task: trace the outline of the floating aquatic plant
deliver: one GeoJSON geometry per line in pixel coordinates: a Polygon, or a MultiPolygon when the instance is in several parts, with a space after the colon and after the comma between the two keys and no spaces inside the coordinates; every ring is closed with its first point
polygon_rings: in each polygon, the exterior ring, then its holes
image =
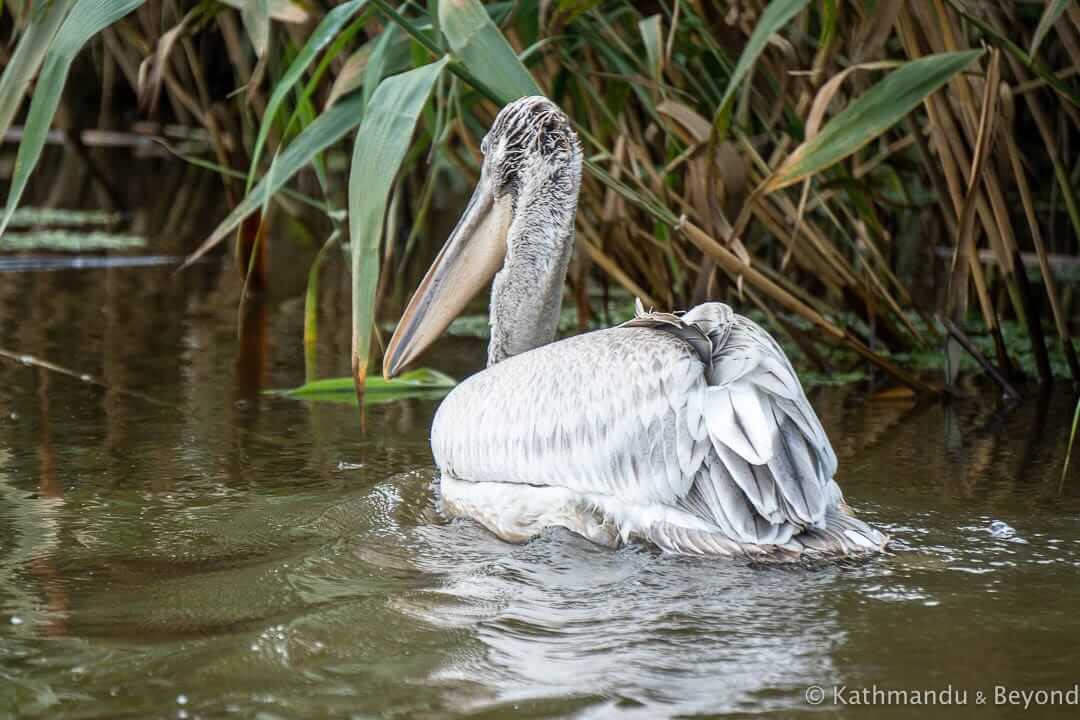
{"type": "Polygon", "coordinates": [[[83,232],[56,229],[58,230],[43,230],[21,233],[7,232],[0,240],[0,251],[44,251],[80,252],[139,250],[146,247],[146,239],[140,236],[97,231],[83,232]]]}
{"type": "MultiPolygon", "coordinates": [[[[362,399],[366,405],[375,404],[408,398],[435,398],[443,396],[458,383],[452,377],[433,369],[419,368],[405,373],[389,381],[379,376],[367,376],[362,399]]],[[[304,400],[353,404],[357,403],[354,379],[349,377],[314,380],[294,389],[266,391],[270,394],[304,400]]]]}
{"type": "Polygon", "coordinates": [[[21,207],[15,211],[9,223],[10,228],[20,228],[41,226],[58,227],[80,227],[116,225],[124,219],[122,213],[95,210],[31,207],[21,207]]]}

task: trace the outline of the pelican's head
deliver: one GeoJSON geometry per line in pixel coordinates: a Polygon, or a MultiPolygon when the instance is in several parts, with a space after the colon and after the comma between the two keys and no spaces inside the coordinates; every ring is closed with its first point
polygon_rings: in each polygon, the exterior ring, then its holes
{"type": "Polygon", "coordinates": [[[529,249],[519,254],[538,264],[549,264],[550,258],[565,257],[573,238],[573,220],[580,181],[582,156],[580,142],[566,115],[553,103],[540,95],[519,99],[502,108],[480,146],[484,157],[479,181],[466,210],[409,303],[388,346],[383,365],[384,376],[390,379],[422,353],[464,309],[470,300],[490,282],[516,247],[529,242],[529,249]]]}

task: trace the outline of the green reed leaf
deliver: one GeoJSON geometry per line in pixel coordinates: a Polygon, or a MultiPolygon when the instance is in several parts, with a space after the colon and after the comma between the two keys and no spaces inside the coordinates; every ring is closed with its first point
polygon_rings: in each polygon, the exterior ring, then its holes
{"type": "Polygon", "coordinates": [[[755,28],[736,64],[723,97],[715,114],[713,124],[721,141],[727,132],[736,91],[742,80],[747,76],[758,57],[765,48],[770,37],[781,29],[805,8],[810,0],[773,0],[761,15],[755,28]]]}
{"type": "Polygon", "coordinates": [[[274,88],[263,116],[254,148],[247,179],[247,190],[251,189],[265,142],[278,112],[284,100],[320,52],[336,37],[342,26],[366,4],[367,0],[353,0],[334,8],[324,17],[274,88]]]}
{"type": "MultiPolygon", "coordinates": [[[[304,3],[296,2],[292,0],[265,0],[267,6],[267,12],[270,18],[277,21],[295,24],[302,24],[308,20],[308,14],[303,8],[304,3]]],[[[220,0],[225,4],[244,12],[250,5],[264,0],[220,0]]]]}
{"type": "Polygon", "coordinates": [[[1067,8],[1070,2],[1074,2],[1076,0],[1051,0],[1047,5],[1046,9],[1041,17],[1033,37],[1028,55],[1034,56],[1038,48],[1050,30],[1067,8]]]}
{"type": "Polygon", "coordinates": [[[391,64],[393,60],[408,62],[408,42],[403,40],[400,28],[396,25],[388,25],[374,42],[374,46],[362,75],[362,91],[365,103],[369,102],[382,79],[390,73],[391,64]],[[398,50],[395,57],[394,48],[398,50]]]}
{"type": "Polygon", "coordinates": [[[796,148],[765,184],[764,192],[769,192],[793,184],[825,169],[852,154],[883,133],[915,108],[927,97],[982,54],[981,50],[931,55],[904,64],[881,80],[825,124],[819,133],[796,148]]]}
{"type": "Polygon", "coordinates": [[[663,55],[662,19],[659,13],[639,21],[638,26],[644,43],[649,73],[652,79],[659,82],[661,78],[663,55]]]}
{"type": "Polygon", "coordinates": [[[1074,414],[1066,455],[1063,465],[1062,471],[1061,482],[1063,484],[1067,476],[1072,456],[1074,445],[1080,426],[1080,400],[1078,400],[1074,414]]]}
{"type": "Polygon", "coordinates": [[[33,13],[28,25],[22,33],[18,43],[0,78],[0,139],[6,133],[21,104],[27,89],[42,63],[52,40],[71,7],[75,4],[73,0],[55,0],[33,13]]]}
{"type": "Polygon", "coordinates": [[[494,23],[479,0],[440,0],[438,10],[440,26],[455,56],[468,68],[469,72],[497,94],[504,103],[526,96],[543,94],[536,82],[494,23]]]}
{"type": "MultiPolygon", "coordinates": [[[[446,392],[457,384],[455,379],[434,369],[420,368],[406,372],[390,381],[378,376],[371,376],[365,379],[365,400],[374,395],[391,399],[398,399],[405,396],[415,396],[419,390],[431,393],[446,392]]],[[[355,399],[355,388],[354,379],[350,377],[342,377],[310,381],[299,387],[287,390],[273,390],[268,393],[302,399],[333,401],[338,400],[347,401],[355,399]]]]}
{"type": "Polygon", "coordinates": [[[270,24],[269,4],[267,0],[248,0],[241,10],[242,20],[256,54],[261,59],[269,46],[270,24]]]}
{"type": "Polygon", "coordinates": [[[402,162],[409,149],[417,120],[449,58],[445,56],[438,61],[389,78],[380,83],[371,98],[354,145],[348,189],[349,223],[352,260],[352,290],[353,334],[352,365],[357,391],[365,386],[379,273],[379,247],[389,194],[402,162]]]}

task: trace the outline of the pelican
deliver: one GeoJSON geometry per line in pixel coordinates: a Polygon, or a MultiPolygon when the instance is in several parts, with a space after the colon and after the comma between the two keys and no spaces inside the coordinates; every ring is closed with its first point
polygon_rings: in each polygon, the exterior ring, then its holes
{"type": "Polygon", "coordinates": [[[765,561],[870,554],[883,550],[888,537],[852,515],[833,476],[838,468],[835,453],[785,354],[770,334],[723,303],[709,302],[681,314],[645,312],[638,301],[636,318],[618,326],[555,341],[563,286],[575,239],[575,220],[583,151],[568,118],[546,97],[526,97],[503,107],[480,146],[484,157],[479,182],[465,212],[407,306],[384,356],[383,373],[390,379],[421,354],[485,286],[492,281],[487,368],[463,381],[444,399],[433,420],[431,444],[438,470],[440,506],[447,515],[474,519],[504,541],[524,542],[557,525],[612,549],[630,541],[645,541],[673,554],[741,557],[765,561]]]}

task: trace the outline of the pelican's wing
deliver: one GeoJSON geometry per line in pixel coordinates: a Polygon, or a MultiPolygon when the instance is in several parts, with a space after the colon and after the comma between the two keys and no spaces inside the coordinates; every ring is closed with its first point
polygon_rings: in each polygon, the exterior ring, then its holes
{"type": "Polygon", "coordinates": [[[793,367],[775,340],[752,321],[732,313],[726,305],[714,303],[699,306],[680,318],[700,328],[713,340],[712,367],[707,373],[703,418],[713,448],[684,504],[734,533],[733,537],[750,542],[785,542],[795,531],[825,527],[827,509],[836,507],[843,498],[833,478],[837,468],[837,460],[819,419],[807,400],[793,367]]]}
{"type": "Polygon", "coordinates": [[[826,510],[840,498],[832,477],[837,463],[824,432],[783,352],[763,330],[719,304],[708,304],[683,315],[645,314],[623,326],[570,338],[506,360],[468,379],[442,403],[433,426],[432,446],[440,469],[460,479],[563,487],[600,498],[611,497],[628,506],[666,506],[688,512],[734,540],[750,543],[785,542],[803,528],[824,526],[826,510]]]}

